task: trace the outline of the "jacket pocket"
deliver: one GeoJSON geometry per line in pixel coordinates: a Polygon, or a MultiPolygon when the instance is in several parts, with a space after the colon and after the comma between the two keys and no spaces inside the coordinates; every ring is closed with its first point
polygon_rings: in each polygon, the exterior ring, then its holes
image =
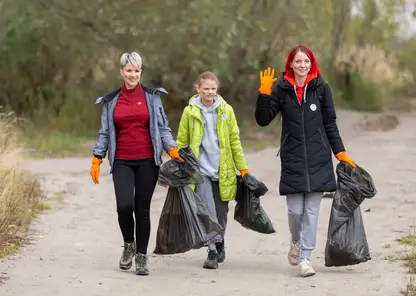
{"type": "Polygon", "coordinates": [[[281,144],[277,153],[276,157],[279,156],[280,152],[281,152],[286,141],[289,135],[290,134],[286,134],[281,144]]]}
{"type": "Polygon", "coordinates": [[[328,147],[323,136],[322,132],[320,128],[318,128],[318,131],[320,135],[321,139],[322,142],[326,150],[328,150],[328,147]]]}

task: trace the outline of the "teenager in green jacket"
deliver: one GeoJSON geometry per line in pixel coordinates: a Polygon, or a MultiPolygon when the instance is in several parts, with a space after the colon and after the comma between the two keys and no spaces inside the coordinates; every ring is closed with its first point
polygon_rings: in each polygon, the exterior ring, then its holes
{"type": "Polygon", "coordinates": [[[224,235],[227,224],[228,205],[229,201],[234,200],[237,189],[237,177],[235,167],[242,176],[249,173],[240,139],[238,126],[233,109],[217,92],[219,85],[219,79],[211,72],[205,72],[200,75],[196,87],[198,94],[190,98],[189,105],[184,109],[179,126],[177,141],[179,147],[189,145],[198,160],[204,180],[203,184],[196,186],[196,191],[202,198],[217,218],[219,223],[224,229],[223,233],[217,234],[208,244],[208,256],[203,267],[209,269],[218,269],[218,263],[222,263],[225,259],[224,235]]]}

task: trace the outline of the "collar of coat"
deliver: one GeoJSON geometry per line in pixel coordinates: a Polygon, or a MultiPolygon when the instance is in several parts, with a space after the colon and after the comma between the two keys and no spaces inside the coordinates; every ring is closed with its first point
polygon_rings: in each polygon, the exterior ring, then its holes
{"type": "MultiPolygon", "coordinates": [[[[121,91],[121,87],[103,96],[98,98],[95,103],[96,104],[98,104],[102,102],[109,102],[113,100],[120,92],[121,91]]],[[[145,92],[152,95],[155,94],[159,94],[163,93],[164,94],[168,94],[168,93],[165,89],[161,87],[157,88],[141,84],[141,86],[145,92]]]]}

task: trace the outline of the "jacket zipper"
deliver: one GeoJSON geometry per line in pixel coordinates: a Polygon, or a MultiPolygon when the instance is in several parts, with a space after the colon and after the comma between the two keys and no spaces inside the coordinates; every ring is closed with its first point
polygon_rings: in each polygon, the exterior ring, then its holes
{"type": "MultiPolygon", "coordinates": [[[[307,190],[309,193],[311,189],[310,186],[310,182],[308,166],[307,151],[306,142],[305,123],[305,115],[304,111],[306,99],[306,92],[307,86],[306,84],[303,99],[304,99],[304,103],[302,106],[302,127],[304,143],[303,144],[304,148],[305,166],[306,177],[307,185],[307,190]]],[[[296,92],[295,90],[295,95],[297,99],[297,96],[296,92]]]]}
{"type": "MultiPolygon", "coordinates": [[[[226,166],[226,179],[229,179],[229,166],[228,159],[227,156],[225,160],[226,166]]],[[[218,123],[221,124],[223,124],[223,122],[219,123],[220,122],[220,118],[222,118],[225,113],[221,112],[221,114],[218,113],[217,126],[217,136],[218,134],[218,123]]],[[[221,149],[222,149],[221,145],[221,141],[219,141],[220,152],[221,154],[221,149]]],[[[221,160],[220,161],[221,163],[221,160]]]]}
{"type": "Polygon", "coordinates": [[[278,151],[276,157],[278,157],[287,139],[289,135],[290,134],[286,134],[281,145],[280,146],[278,151]]]}
{"type": "MultiPolygon", "coordinates": [[[[229,162],[227,156],[226,158],[226,169],[227,173],[226,174],[226,178],[229,179],[229,162]]],[[[221,143],[220,145],[220,152],[221,150],[221,143]]]]}
{"type": "Polygon", "coordinates": [[[328,148],[325,142],[320,128],[318,128],[318,131],[320,135],[321,139],[322,142],[326,150],[327,149],[328,151],[328,148]]]}
{"type": "Polygon", "coordinates": [[[295,95],[296,102],[297,102],[299,106],[301,106],[301,102],[299,102],[299,101],[296,90],[296,85],[293,86],[293,87],[295,95]]]}

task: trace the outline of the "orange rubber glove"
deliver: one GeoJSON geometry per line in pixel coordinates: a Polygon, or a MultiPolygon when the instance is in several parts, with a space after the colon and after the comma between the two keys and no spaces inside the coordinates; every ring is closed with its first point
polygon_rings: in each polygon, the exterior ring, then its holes
{"type": "Polygon", "coordinates": [[[259,90],[261,94],[265,95],[269,95],[271,94],[272,86],[275,81],[277,81],[277,78],[274,78],[275,70],[268,67],[268,69],[263,71],[265,72],[260,71],[260,86],[259,90]]]}
{"type": "Polygon", "coordinates": [[[92,164],[90,172],[90,174],[94,183],[97,184],[99,184],[100,164],[101,166],[102,161],[103,160],[95,157],[92,160],[92,164]]]}
{"type": "Polygon", "coordinates": [[[250,174],[249,170],[247,169],[243,170],[240,170],[240,174],[242,178],[243,177],[245,176],[243,175],[250,174]]]}
{"type": "Polygon", "coordinates": [[[173,159],[177,159],[181,161],[182,162],[184,162],[184,159],[179,155],[179,151],[178,147],[173,147],[168,151],[168,155],[173,159]]]}
{"type": "Polygon", "coordinates": [[[356,166],[353,159],[349,156],[347,154],[344,150],[343,152],[338,152],[340,153],[336,154],[336,158],[340,161],[347,163],[353,167],[354,168],[356,168],[356,166]]]}

